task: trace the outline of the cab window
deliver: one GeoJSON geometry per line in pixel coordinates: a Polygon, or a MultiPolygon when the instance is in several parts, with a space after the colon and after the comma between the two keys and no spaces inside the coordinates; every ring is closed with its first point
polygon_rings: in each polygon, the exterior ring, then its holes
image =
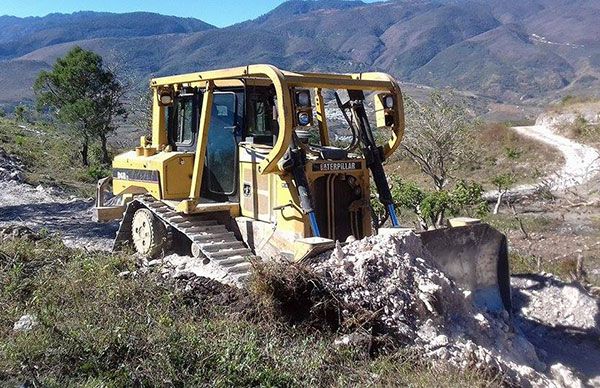
{"type": "Polygon", "coordinates": [[[277,123],[273,117],[274,98],[269,93],[249,93],[247,97],[247,103],[246,132],[248,137],[252,137],[255,143],[267,144],[272,145],[273,143],[274,136],[277,136],[277,123]]]}
{"type": "Polygon", "coordinates": [[[166,120],[168,127],[169,143],[177,149],[185,150],[188,148],[193,148],[197,131],[198,119],[198,105],[199,95],[190,95],[178,97],[175,101],[174,105],[166,110],[166,120]]]}

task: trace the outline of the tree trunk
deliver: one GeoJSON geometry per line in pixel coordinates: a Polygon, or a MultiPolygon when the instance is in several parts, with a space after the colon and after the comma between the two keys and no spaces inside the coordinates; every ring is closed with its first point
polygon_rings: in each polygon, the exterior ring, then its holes
{"type": "Polygon", "coordinates": [[[499,209],[502,200],[506,191],[503,191],[499,192],[498,198],[494,208],[493,213],[494,215],[498,214],[499,209]]]}
{"type": "Polygon", "coordinates": [[[441,210],[443,211],[440,211],[436,218],[435,223],[435,225],[434,223],[436,229],[442,228],[444,226],[445,216],[445,210],[441,210]]]}
{"type": "Polygon", "coordinates": [[[104,133],[100,133],[99,135],[101,142],[102,161],[100,161],[104,164],[109,164],[111,161],[108,153],[107,146],[107,141],[106,134],[104,133]]]}
{"type": "Polygon", "coordinates": [[[88,155],[89,147],[87,139],[86,139],[82,142],[81,146],[80,153],[82,159],[82,165],[86,167],[89,166],[89,160],[88,155]]]}

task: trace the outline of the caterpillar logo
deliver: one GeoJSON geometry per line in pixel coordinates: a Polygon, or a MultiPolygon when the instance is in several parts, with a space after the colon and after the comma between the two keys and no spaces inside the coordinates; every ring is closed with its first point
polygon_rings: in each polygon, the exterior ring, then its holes
{"type": "Polygon", "coordinates": [[[313,164],[313,171],[317,172],[321,171],[340,171],[357,170],[361,169],[361,162],[327,162],[323,163],[317,163],[313,164]]]}
{"type": "Polygon", "coordinates": [[[244,197],[250,197],[251,193],[251,185],[247,183],[244,183],[243,188],[243,193],[244,197]]]}

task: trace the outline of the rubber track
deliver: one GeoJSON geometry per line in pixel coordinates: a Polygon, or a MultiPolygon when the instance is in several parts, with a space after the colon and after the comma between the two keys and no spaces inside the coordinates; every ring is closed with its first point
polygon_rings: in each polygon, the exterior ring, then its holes
{"type": "Polygon", "coordinates": [[[245,245],[242,241],[237,240],[234,233],[230,231],[223,225],[214,220],[202,220],[195,216],[178,213],[163,203],[150,196],[136,198],[128,204],[118,230],[113,249],[118,250],[131,241],[131,225],[134,212],[142,207],[149,209],[152,213],[166,224],[186,236],[196,247],[200,253],[200,260],[206,258],[226,271],[229,277],[239,283],[243,283],[249,276],[251,272],[251,260],[256,257],[245,245]]]}

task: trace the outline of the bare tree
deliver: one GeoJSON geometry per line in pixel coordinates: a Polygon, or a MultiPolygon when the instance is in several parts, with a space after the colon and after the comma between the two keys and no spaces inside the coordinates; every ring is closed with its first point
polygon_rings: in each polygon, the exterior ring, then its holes
{"type": "Polygon", "coordinates": [[[493,214],[498,214],[502,201],[504,197],[508,192],[511,187],[516,181],[514,173],[510,172],[512,173],[499,174],[493,177],[491,182],[492,182],[498,191],[498,196],[493,210],[493,214]]]}
{"type": "Polygon", "coordinates": [[[468,112],[465,105],[458,97],[451,93],[443,93],[439,91],[433,91],[427,103],[420,103],[409,97],[405,98],[406,114],[406,132],[402,145],[407,155],[418,164],[423,173],[432,178],[435,189],[439,191],[445,187],[454,172],[460,164],[471,161],[474,157],[469,132],[475,125],[475,120],[468,112]]]}
{"type": "Polygon", "coordinates": [[[130,123],[139,129],[151,134],[152,122],[152,101],[153,96],[150,87],[138,90],[131,96],[128,109],[129,111],[130,123]]]}

